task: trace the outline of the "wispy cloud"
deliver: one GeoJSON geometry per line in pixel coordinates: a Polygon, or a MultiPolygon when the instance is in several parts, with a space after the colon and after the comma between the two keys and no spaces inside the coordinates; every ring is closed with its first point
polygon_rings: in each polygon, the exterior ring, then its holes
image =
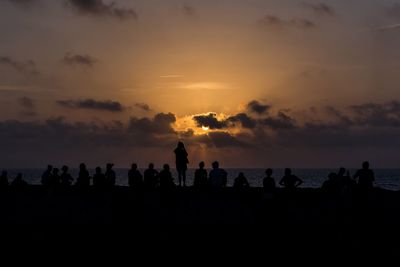
{"type": "Polygon", "coordinates": [[[103,111],[117,112],[121,112],[125,110],[125,108],[120,102],[109,100],[100,100],[102,101],[91,99],[84,99],[82,100],[60,100],[56,101],[57,104],[63,107],[73,109],[89,109],[103,111]]]}
{"type": "Polygon", "coordinates": [[[400,29],[400,24],[390,24],[392,25],[387,25],[378,27],[373,29],[375,31],[384,31],[391,30],[400,29]]]}
{"type": "Polygon", "coordinates": [[[25,74],[28,74],[35,75],[39,73],[33,60],[23,61],[19,61],[11,57],[7,56],[0,56],[0,65],[3,65],[12,68],[18,72],[25,74]]]}
{"type": "Polygon", "coordinates": [[[122,20],[127,19],[134,19],[134,20],[138,19],[138,14],[134,9],[130,8],[124,8],[118,7],[113,1],[111,4],[107,4],[102,0],[67,0],[70,7],[71,7],[80,14],[84,15],[88,15],[106,17],[112,17],[117,18],[122,20]]]}
{"type": "Polygon", "coordinates": [[[303,2],[302,4],[305,8],[309,9],[315,13],[315,14],[323,16],[335,16],[336,14],[336,13],[335,9],[331,6],[325,3],[319,2],[321,3],[315,3],[303,2]]]}
{"type": "Polygon", "coordinates": [[[296,18],[288,19],[286,20],[274,15],[266,15],[258,21],[258,24],[263,27],[274,28],[290,28],[309,29],[313,29],[317,27],[316,23],[310,20],[303,18],[296,18]]]}
{"type": "Polygon", "coordinates": [[[89,55],[75,54],[69,52],[65,54],[63,60],[62,58],[63,63],[64,63],[68,65],[81,65],[89,67],[93,67],[93,66],[97,61],[98,60],[89,55]]]}

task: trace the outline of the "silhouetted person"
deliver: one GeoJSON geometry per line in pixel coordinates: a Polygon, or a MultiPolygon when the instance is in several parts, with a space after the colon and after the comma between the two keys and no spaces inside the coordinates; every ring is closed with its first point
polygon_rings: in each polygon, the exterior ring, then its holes
{"type": "Polygon", "coordinates": [[[214,168],[210,171],[209,178],[209,183],[212,189],[219,189],[227,186],[227,172],[223,169],[219,168],[219,163],[220,162],[216,161],[212,163],[212,168],[214,168]]]}
{"type": "Polygon", "coordinates": [[[64,187],[72,186],[71,185],[74,179],[72,177],[69,172],[69,170],[68,166],[64,165],[61,169],[62,170],[61,179],[61,185],[64,187]]]}
{"type": "Polygon", "coordinates": [[[53,167],[52,165],[48,165],[46,171],[42,174],[41,179],[41,184],[44,186],[49,186],[51,182],[51,178],[53,167]]]}
{"type": "Polygon", "coordinates": [[[353,178],[356,179],[358,179],[358,185],[360,190],[369,190],[373,188],[373,184],[375,180],[374,172],[369,168],[369,161],[368,163],[367,161],[362,164],[362,169],[358,170],[356,173],[353,178]]]}
{"type": "Polygon", "coordinates": [[[12,181],[11,186],[12,187],[16,189],[20,189],[24,188],[28,186],[28,183],[24,180],[23,179],[22,174],[20,173],[18,173],[15,179],[12,181]]]}
{"type": "Polygon", "coordinates": [[[112,169],[114,165],[115,164],[109,163],[108,163],[106,167],[105,178],[106,176],[106,183],[108,187],[112,187],[115,186],[116,182],[116,174],[114,170],[112,169]]]}
{"type": "Polygon", "coordinates": [[[148,189],[155,189],[158,185],[158,171],[154,169],[154,164],[152,163],[150,163],[148,168],[144,173],[144,184],[147,190],[148,189]]]}
{"type": "Polygon", "coordinates": [[[334,173],[330,173],[328,177],[328,180],[325,181],[322,186],[322,190],[326,193],[330,195],[336,195],[340,193],[341,191],[341,183],[338,177],[338,174],[334,173]]]}
{"type": "Polygon", "coordinates": [[[159,174],[159,180],[160,188],[163,189],[171,189],[175,187],[175,184],[174,184],[172,175],[170,170],[170,166],[167,164],[166,163],[163,167],[163,169],[159,174]]]}
{"type": "Polygon", "coordinates": [[[341,167],[338,172],[337,176],[340,183],[343,191],[346,192],[351,192],[356,186],[356,182],[355,180],[351,178],[349,171],[342,167],[341,167]]]}
{"type": "Polygon", "coordinates": [[[106,178],[105,174],[103,174],[101,169],[100,167],[96,167],[95,170],[95,174],[93,176],[93,185],[94,187],[99,189],[100,188],[104,188],[106,185],[106,178]]]}
{"type": "Polygon", "coordinates": [[[51,173],[50,180],[50,187],[54,187],[52,188],[59,186],[61,182],[61,178],[59,174],[59,169],[57,168],[53,168],[52,175],[51,173]]]}
{"type": "Polygon", "coordinates": [[[189,163],[188,158],[188,154],[183,143],[184,142],[179,142],[176,149],[174,151],[176,158],[176,167],[178,174],[179,186],[181,186],[182,185],[182,181],[183,179],[183,186],[186,186],[186,178],[187,164],[189,163]]]}
{"type": "Polygon", "coordinates": [[[292,174],[292,172],[290,168],[286,168],[285,171],[285,173],[279,184],[287,189],[292,190],[300,186],[303,182],[300,178],[292,174]]]}
{"type": "Polygon", "coordinates": [[[0,188],[3,188],[8,186],[9,184],[8,179],[8,175],[7,171],[2,171],[2,173],[0,177],[0,188]]]}
{"type": "Polygon", "coordinates": [[[144,188],[143,187],[144,182],[143,181],[143,177],[138,168],[137,164],[133,164],[132,163],[131,168],[128,173],[128,183],[131,188],[140,189],[144,188]]]}
{"type": "Polygon", "coordinates": [[[273,170],[269,168],[265,172],[266,176],[263,180],[263,186],[264,192],[266,192],[271,193],[275,191],[276,185],[275,180],[272,176],[273,172],[273,170]]]}
{"type": "Polygon", "coordinates": [[[83,163],[81,163],[79,167],[79,172],[78,177],[76,183],[76,185],[82,188],[86,188],[90,187],[90,176],[85,164],[83,163]]]}
{"type": "Polygon", "coordinates": [[[232,186],[236,189],[245,189],[250,187],[250,183],[249,185],[247,178],[243,175],[245,174],[241,172],[238,176],[234,181],[234,186],[232,186]]]}
{"type": "Polygon", "coordinates": [[[200,162],[199,165],[199,169],[198,169],[195,171],[194,184],[193,184],[195,188],[204,189],[208,187],[208,184],[207,171],[205,168],[205,164],[204,162],[200,162]]]}

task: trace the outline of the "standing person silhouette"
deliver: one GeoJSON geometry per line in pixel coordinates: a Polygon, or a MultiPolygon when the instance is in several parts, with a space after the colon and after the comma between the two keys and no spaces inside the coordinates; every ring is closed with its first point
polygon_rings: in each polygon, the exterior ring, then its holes
{"type": "Polygon", "coordinates": [[[362,169],[358,170],[355,174],[353,178],[356,179],[358,179],[358,183],[359,189],[363,191],[367,191],[373,189],[374,185],[375,177],[373,170],[370,169],[370,165],[368,161],[364,161],[362,165],[362,169]]]}
{"type": "Polygon", "coordinates": [[[83,163],[81,163],[79,167],[79,172],[78,177],[76,183],[77,186],[81,188],[89,188],[90,186],[90,181],[91,179],[89,173],[85,164],[83,163]]]}
{"type": "Polygon", "coordinates": [[[279,184],[282,186],[284,186],[284,188],[289,190],[293,190],[300,186],[302,183],[303,185],[303,180],[302,180],[298,177],[292,174],[292,170],[290,168],[286,168],[285,171],[285,173],[279,184]]]}
{"type": "Polygon", "coordinates": [[[183,181],[183,186],[186,186],[186,176],[187,164],[189,163],[188,158],[188,154],[183,143],[184,142],[179,142],[176,149],[174,151],[176,158],[176,167],[178,174],[179,186],[182,186],[182,179],[183,181]]]}

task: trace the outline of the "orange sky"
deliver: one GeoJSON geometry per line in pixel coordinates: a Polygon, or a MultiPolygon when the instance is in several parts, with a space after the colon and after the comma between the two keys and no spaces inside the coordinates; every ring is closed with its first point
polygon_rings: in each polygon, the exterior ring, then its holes
{"type": "MultiPolygon", "coordinates": [[[[232,165],[240,164],[227,149],[239,149],[249,160],[242,165],[263,166],[267,164],[283,165],[296,159],[286,160],[284,155],[271,159],[260,160],[260,154],[286,149],[289,144],[275,139],[282,135],[260,126],[268,127],[287,116],[297,125],[290,133],[299,137],[298,127],[324,122],[331,125],[346,116],[350,117],[352,134],[361,127],[360,111],[351,106],[373,103],[379,105],[370,117],[377,112],[396,127],[395,123],[390,119],[399,115],[391,103],[399,98],[398,57],[400,5],[390,1],[264,1],[260,0],[172,1],[150,0],[144,1],[107,1],[97,0],[86,6],[83,0],[51,1],[46,0],[8,1],[0,2],[0,121],[16,120],[22,123],[46,124],[46,119],[62,117],[68,123],[80,122],[88,124],[110,125],[118,120],[126,126],[130,118],[147,118],[152,121],[158,113],[172,113],[176,118],[170,125],[175,132],[171,139],[179,139],[190,130],[195,136],[189,138],[190,149],[196,152],[195,160],[223,157],[232,165]],[[244,112],[258,125],[248,130],[240,123],[206,131],[194,120],[193,116],[215,112],[217,119],[221,122],[244,112]],[[226,144],[251,144],[251,148],[223,146],[211,145],[196,136],[207,136],[210,132],[225,133],[239,142],[229,139],[226,144]],[[252,113],[247,104],[254,100],[271,108],[264,114],[252,113]],[[256,142],[266,136],[272,143],[256,142]],[[327,107],[339,110],[340,114],[330,111],[326,112],[327,107]],[[270,145],[278,147],[271,150],[270,145]]],[[[365,130],[366,140],[363,148],[370,145],[371,135],[383,138],[384,134],[375,130],[380,124],[375,121],[374,128],[365,130]]],[[[133,150],[140,149],[141,153],[149,153],[149,147],[158,147],[156,143],[146,147],[134,145],[133,150]]],[[[326,153],[332,144],[326,144],[325,150],[318,146],[314,154],[326,153]]],[[[312,167],[314,158],[309,158],[297,164],[312,167]]],[[[340,146],[347,146],[352,140],[343,140],[336,136],[340,146]]],[[[321,166],[330,165],[330,158],[314,164],[321,166]]],[[[352,164],[359,160],[349,156],[345,163],[352,164]]],[[[18,155],[24,152],[18,147],[9,147],[18,155]]],[[[383,144],[375,150],[388,154],[383,144]]],[[[162,154],[158,161],[168,160],[170,156],[162,154]]],[[[126,165],[130,160],[125,157],[119,160],[126,165]]],[[[8,164],[15,165],[20,162],[13,158],[8,164]]],[[[365,151],[361,148],[356,154],[363,155],[365,151]]],[[[114,153],[119,154],[120,150],[113,146],[114,153]]],[[[45,154],[42,160],[34,165],[47,161],[45,154]]],[[[151,160],[145,156],[144,162],[151,160]]]]}

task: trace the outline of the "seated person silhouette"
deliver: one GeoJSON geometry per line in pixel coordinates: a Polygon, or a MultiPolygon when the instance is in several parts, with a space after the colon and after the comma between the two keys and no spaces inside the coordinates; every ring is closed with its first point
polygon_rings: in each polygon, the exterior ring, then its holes
{"type": "Polygon", "coordinates": [[[44,186],[49,186],[51,182],[51,178],[53,167],[52,165],[48,165],[46,171],[42,174],[41,179],[41,184],[44,186]]]}
{"type": "Polygon", "coordinates": [[[105,179],[106,177],[106,184],[108,187],[112,187],[115,186],[116,182],[116,174],[114,170],[112,169],[114,165],[115,164],[109,163],[106,166],[105,179]]]}
{"type": "Polygon", "coordinates": [[[18,173],[15,179],[12,181],[11,186],[11,187],[16,189],[20,189],[24,188],[28,186],[28,184],[23,178],[21,173],[18,173]]]}
{"type": "Polygon", "coordinates": [[[158,171],[154,169],[154,164],[152,163],[150,163],[147,170],[145,170],[144,175],[144,185],[146,189],[153,189],[157,188],[159,183],[158,176],[158,171]]]}
{"type": "Polygon", "coordinates": [[[76,185],[82,188],[86,188],[90,187],[90,176],[85,164],[83,163],[81,163],[79,167],[79,172],[78,177],[76,183],[76,185]]]}
{"type": "Polygon", "coordinates": [[[328,176],[328,180],[327,180],[323,183],[322,188],[323,192],[324,192],[330,195],[335,195],[340,193],[341,191],[341,184],[339,179],[338,174],[334,173],[330,173],[328,176]]]}
{"type": "Polygon", "coordinates": [[[204,189],[208,187],[208,184],[207,171],[205,168],[205,164],[203,161],[199,163],[199,169],[198,169],[195,171],[194,184],[193,184],[195,188],[202,189],[204,189]]]}
{"type": "Polygon", "coordinates": [[[223,169],[219,168],[219,163],[220,162],[216,161],[212,163],[212,168],[214,168],[210,171],[209,178],[209,183],[211,188],[216,189],[220,189],[227,186],[227,172],[223,169]]]}
{"type": "Polygon", "coordinates": [[[368,190],[372,189],[374,185],[373,184],[375,180],[375,176],[373,170],[372,170],[369,168],[370,166],[369,162],[365,161],[362,165],[362,169],[358,170],[353,177],[354,179],[358,179],[358,186],[360,190],[368,190]]]}
{"type": "Polygon", "coordinates": [[[290,168],[286,168],[285,171],[285,173],[279,184],[282,186],[284,186],[284,188],[289,190],[293,190],[300,186],[303,182],[300,178],[292,174],[292,172],[290,168]]]}
{"type": "Polygon", "coordinates": [[[72,186],[71,185],[74,179],[72,177],[69,172],[69,170],[68,166],[64,165],[61,169],[62,170],[61,179],[61,185],[64,187],[72,186]]]}
{"type": "Polygon", "coordinates": [[[128,183],[131,188],[140,189],[143,187],[143,177],[138,168],[137,163],[136,165],[135,163],[131,165],[131,168],[128,173],[128,183]]]}
{"type": "Polygon", "coordinates": [[[240,172],[237,178],[235,178],[233,187],[236,189],[245,189],[250,187],[250,184],[249,184],[247,179],[244,174],[245,173],[240,172]]]}
{"type": "Polygon", "coordinates": [[[102,169],[100,167],[96,167],[95,170],[95,174],[93,176],[93,186],[98,189],[103,188],[106,186],[106,178],[105,174],[102,173],[102,169]]]}
{"type": "Polygon", "coordinates": [[[161,189],[171,189],[175,187],[175,185],[173,181],[173,178],[170,170],[170,166],[168,164],[164,164],[163,169],[159,174],[159,184],[161,189]]]}
{"type": "Polygon", "coordinates": [[[266,176],[263,180],[263,186],[264,192],[271,193],[275,191],[276,187],[275,179],[272,177],[273,171],[272,169],[268,168],[265,172],[266,176]]]}
{"type": "Polygon", "coordinates": [[[2,173],[0,177],[0,188],[3,188],[8,186],[9,184],[8,179],[8,175],[7,171],[2,171],[2,173]]]}

